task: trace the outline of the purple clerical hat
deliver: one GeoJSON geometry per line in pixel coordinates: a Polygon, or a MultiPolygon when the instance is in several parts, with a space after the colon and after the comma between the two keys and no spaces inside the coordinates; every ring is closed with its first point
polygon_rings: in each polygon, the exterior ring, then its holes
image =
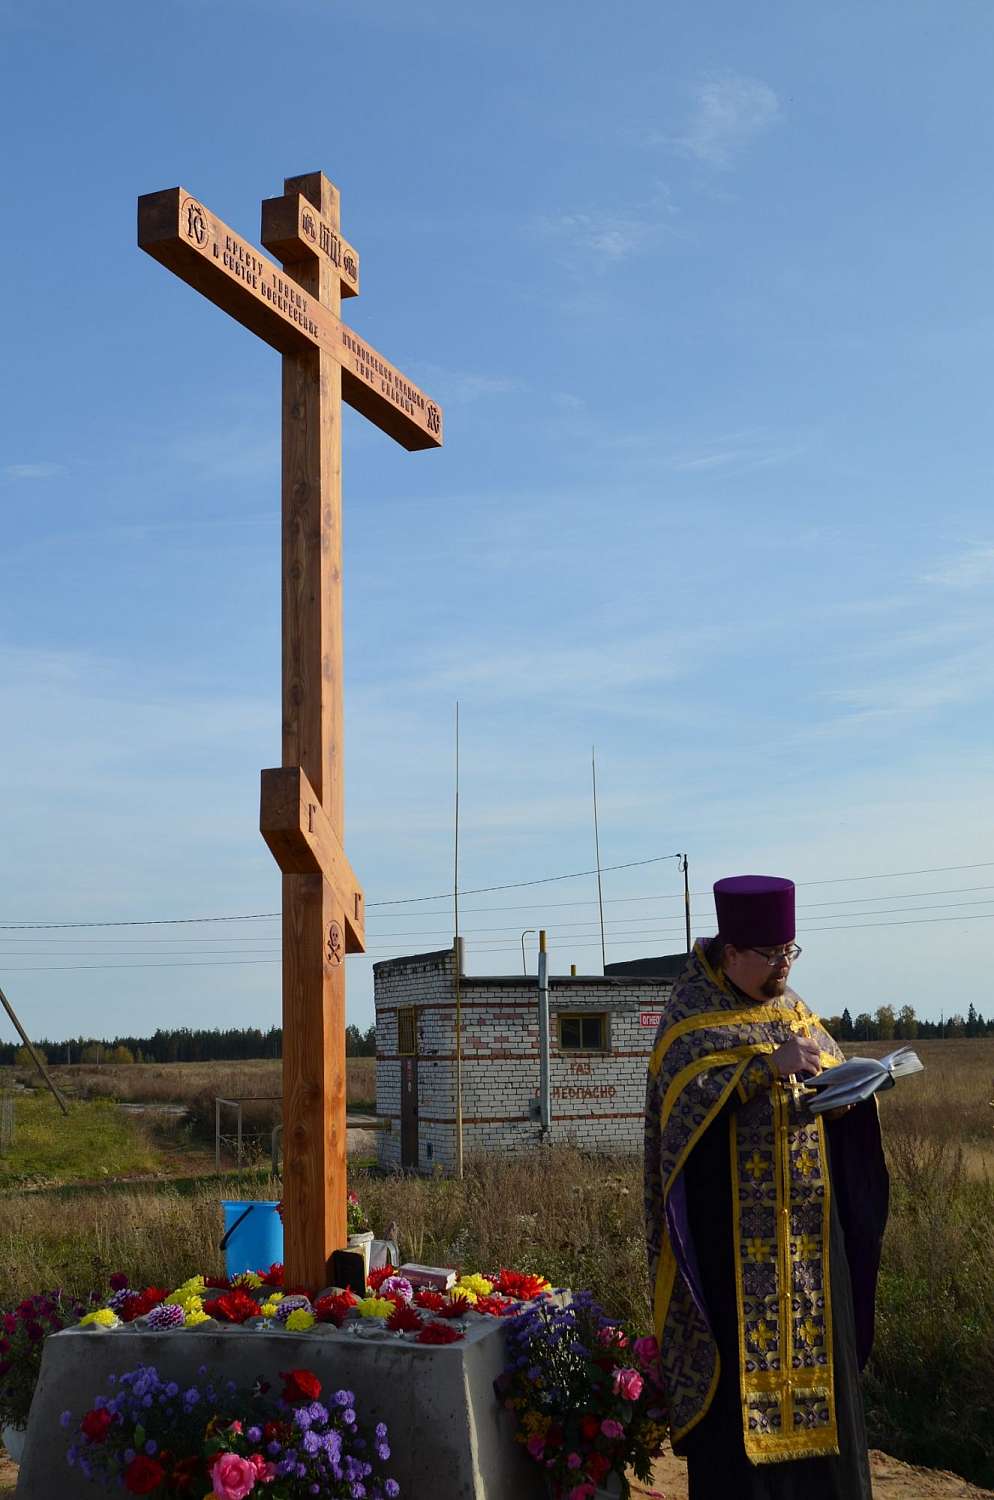
{"type": "Polygon", "coordinates": [[[719,934],[724,941],[737,948],[774,947],[792,942],[795,936],[795,886],[791,880],[776,877],[748,875],[721,879],[713,885],[719,934]]]}

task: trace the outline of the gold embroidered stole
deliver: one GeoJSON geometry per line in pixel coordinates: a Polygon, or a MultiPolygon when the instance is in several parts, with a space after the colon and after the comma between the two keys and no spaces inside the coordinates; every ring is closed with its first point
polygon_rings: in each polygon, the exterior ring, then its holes
{"type": "Polygon", "coordinates": [[[829,1261],[830,1195],[822,1120],[792,1121],[790,1093],[781,1085],[775,1085],[769,1094],[731,1115],[729,1125],[741,1392],[745,1453],[757,1463],[837,1453],[829,1261]]]}

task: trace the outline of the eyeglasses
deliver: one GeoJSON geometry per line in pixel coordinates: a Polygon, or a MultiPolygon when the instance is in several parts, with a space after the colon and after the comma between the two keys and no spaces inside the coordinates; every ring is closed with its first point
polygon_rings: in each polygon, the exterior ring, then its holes
{"type": "Polygon", "coordinates": [[[750,948],[749,950],[761,957],[772,967],[785,960],[789,963],[793,963],[800,955],[803,950],[798,944],[791,943],[781,948],[771,949],[750,948]]]}

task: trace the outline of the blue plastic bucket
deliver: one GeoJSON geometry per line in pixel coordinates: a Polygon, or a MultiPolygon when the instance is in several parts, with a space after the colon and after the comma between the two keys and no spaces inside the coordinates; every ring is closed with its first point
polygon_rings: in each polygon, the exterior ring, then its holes
{"type": "Polygon", "coordinates": [[[277,1201],[222,1200],[221,1204],[224,1214],[224,1234],[220,1245],[225,1254],[226,1274],[230,1277],[247,1270],[266,1270],[275,1262],[283,1262],[283,1226],[277,1211],[277,1201]]]}

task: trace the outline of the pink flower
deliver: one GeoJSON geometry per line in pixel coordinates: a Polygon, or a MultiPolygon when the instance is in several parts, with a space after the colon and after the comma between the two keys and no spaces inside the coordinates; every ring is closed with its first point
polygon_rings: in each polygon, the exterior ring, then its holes
{"type": "Polygon", "coordinates": [[[249,1460],[233,1453],[222,1453],[214,1464],[211,1472],[212,1482],[212,1494],[220,1500],[243,1500],[255,1486],[258,1475],[257,1467],[249,1460]]]}
{"type": "Polygon", "coordinates": [[[627,1367],[615,1370],[613,1380],[613,1389],[615,1394],[628,1401],[636,1401],[641,1393],[644,1385],[643,1377],[634,1369],[627,1367]]]}
{"type": "Polygon", "coordinates": [[[276,1466],[265,1459],[261,1453],[256,1452],[249,1456],[249,1461],[254,1465],[259,1479],[264,1482],[269,1482],[276,1477],[276,1466]]]}
{"type": "Polygon", "coordinates": [[[570,1452],[566,1461],[568,1469],[574,1470],[580,1467],[582,1463],[582,1457],[576,1452],[570,1452]]]}
{"type": "Polygon", "coordinates": [[[545,1440],[543,1436],[536,1434],[529,1438],[526,1446],[529,1453],[534,1459],[539,1460],[542,1458],[545,1447],[545,1440]]]}
{"type": "Polygon", "coordinates": [[[651,1335],[638,1338],[633,1345],[635,1357],[644,1369],[654,1370],[659,1357],[659,1350],[656,1338],[651,1335]]]}
{"type": "Polygon", "coordinates": [[[601,1431],[604,1436],[610,1439],[616,1439],[624,1436],[624,1428],[621,1423],[612,1418],[605,1418],[601,1423],[601,1431]]]}
{"type": "Polygon", "coordinates": [[[599,1329],[597,1335],[597,1342],[603,1346],[623,1348],[627,1346],[628,1340],[623,1330],[616,1325],[608,1324],[599,1329]]]}

